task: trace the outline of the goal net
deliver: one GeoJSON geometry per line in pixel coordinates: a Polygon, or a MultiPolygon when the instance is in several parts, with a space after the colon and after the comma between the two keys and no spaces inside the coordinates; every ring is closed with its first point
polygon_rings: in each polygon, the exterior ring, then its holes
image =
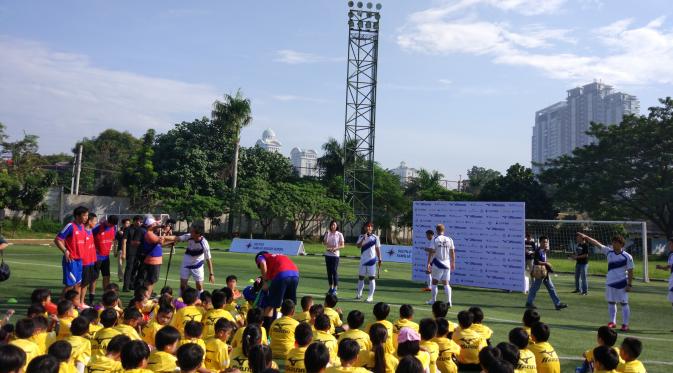
{"type": "Polygon", "coordinates": [[[141,216],[144,220],[147,215],[152,215],[157,221],[162,223],[166,223],[169,218],[170,220],[170,214],[153,214],[143,213],[121,214],[111,213],[104,215],[105,219],[109,216],[114,215],[118,217],[118,225],[121,225],[122,220],[127,219],[133,221],[133,216],[141,216]]]}
{"type": "MultiPolygon", "coordinates": [[[[548,236],[550,243],[550,252],[548,257],[567,260],[569,256],[579,253],[580,248],[576,242],[576,233],[581,232],[594,238],[605,245],[610,245],[612,236],[621,235],[626,239],[625,251],[631,254],[635,263],[634,276],[641,278],[645,283],[649,281],[647,241],[647,232],[646,223],[641,221],[590,221],[568,220],[542,220],[526,219],[526,230],[537,243],[540,236],[548,236]]],[[[607,270],[606,256],[597,248],[589,247],[589,253],[590,267],[595,266],[600,271],[607,270]]]]}

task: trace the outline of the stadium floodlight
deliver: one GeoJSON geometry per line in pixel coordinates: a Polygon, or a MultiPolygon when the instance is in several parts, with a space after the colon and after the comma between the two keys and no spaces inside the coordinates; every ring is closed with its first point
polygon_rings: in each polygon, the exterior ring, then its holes
{"type": "Polygon", "coordinates": [[[349,11],[349,14],[348,12],[349,19],[352,19],[354,17],[355,13],[353,11],[349,11]]]}
{"type": "Polygon", "coordinates": [[[358,8],[362,8],[363,6],[363,4],[360,0],[358,3],[357,1],[357,6],[358,8]]]}
{"type": "Polygon", "coordinates": [[[374,6],[373,5],[371,2],[368,2],[366,5],[367,8],[370,9],[374,6]]]}
{"type": "Polygon", "coordinates": [[[348,1],[348,6],[352,8],[354,6],[354,2],[352,1],[348,1]]]}
{"type": "Polygon", "coordinates": [[[376,7],[377,10],[381,10],[382,6],[379,2],[378,4],[377,2],[376,7]]]}

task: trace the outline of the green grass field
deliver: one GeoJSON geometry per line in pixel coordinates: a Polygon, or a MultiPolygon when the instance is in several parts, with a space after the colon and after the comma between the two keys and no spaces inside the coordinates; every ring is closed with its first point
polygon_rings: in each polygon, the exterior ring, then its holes
{"type": "MultiPolygon", "coordinates": [[[[584,297],[569,293],[574,288],[572,275],[561,274],[553,278],[562,300],[570,305],[568,309],[555,311],[544,289],[540,291],[536,302],[545,321],[553,327],[551,341],[562,358],[562,372],[572,372],[579,365],[582,352],[596,344],[595,331],[597,327],[606,323],[607,311],[603,295],[603,278],[590,277],[590,294],[584,297]]],[[[631,295],[632,318],[631,323],[632,330],[628,335],[640,338],[644,344],[643,360],[649,372],[673,372],[673,312],[666,298],[666,284],[662,282],[643,283],[635,282],[634,291],[631,295]]],[[[60,292],[61,274],[61,256],[56,248],[45,246],[27,246],[13,245],[5,252],[5,260],[12,268],[12,278],[0,285],[0,309],[14,308],[20,316],[25,312],[30,292],[37,287],[49,287],[56,293],[60,292]],[[17,298],[19,304],[7,304],[7,298],[17,298]]],[[[477,305],[482,307],[486,315],[485,323],[495,331],[493,343],[505,340],[509,329],[519,325],[524,309],[525,295],[494,290],[454,287],[454,306],[449,315],[454,322],[457,312],[470,306],[477,305]]],[[[419,284],[409,281],[410,271],[409,264],[384,263],[385,270],[377,284],[375,300],[389,302],[392,307],[390,319],[396,318],[398,305],[408,303],[415,306],[417,320],[430,315],[430,308],[423,303],[429,298],[428,293],[421,293],[419,284]]],[[[251,255],[235,254],[217,250],[213,252],[216,271],[216,285],[206,285],[208,290],[224,286],[224,277],[229,274],[237,274],[241,288],[258,274],[251,255]]],[[[301,273],[299,293],[321,297],[326,289],[324,258],[317,256],[295,257],[301,273]]],[[[341,269],[340,304],[345,313],[356,308],[366,313],[368,322],[372,320],[371,305],[353,301],[356,282],[357,260],[342,259],[341,269]]],[[[178,268],[181,257],[177,256],[174,260],[168,282],[173,287],[178,287],[178,268]]],[[[167,270],[163,265],[162,278],[167,270]]],[[[125,300],[130,297],[130,293],[125,293],[125,300]]],[[[317,248],[307,248],[310,253],[317,248]]],[[[214,244],[217,249],[225,246],[214,244]]]]}

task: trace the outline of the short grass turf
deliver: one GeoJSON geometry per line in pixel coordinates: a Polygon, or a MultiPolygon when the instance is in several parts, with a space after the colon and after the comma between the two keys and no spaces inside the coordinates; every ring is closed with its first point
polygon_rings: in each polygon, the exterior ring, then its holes
{"type": "MultiPolygon", "coordinates": [[[[595,332],[598,326],[606,324],[607,308],[604,299],[604,278],[590,277],[590,292],[587,297],[569,293],[574,289],[572,275],[560,274],[553,279],[563,302],[568,303],[570,307],[559,312],[555,310],[544,288],[540,290],[536,303],[544,321],[551,325],[551,341],[562,360],[562,372],[573,372],[575,367],[581,364],[581,353],[596,345],[595,332]]],[[[631,301],[632,317],[631,324],[632,332],[620,334],[619,344],[625,335],[637,337],[643,341],[644,351],[641,357],[649,372],[673,372],[673,310],[666,299],[667,287],[665,282],[640,283],[635,281],[631,301]]],[[[0,310],[14,308],[19,316],[24,313],[28,305],[30,292],[37,287],[48,287],[57,295],[61,288],[61,255],[56,248],[48,246],[30,246],[12,245],[5,251],[5,261],[12,267],[11,279],[0,284],[0,310]],[[7,304],[8,298],[17,298],[18,304],[7,304]]],[[[453,292],[454,305],[448,316],[455,322],[456,312],[474,305],[482,307],[486,315],[485,323],[494,330],[493,344],[506,340],[508,331],[519,324],[524,311],[525,295],[494,290],[459,287],[455,286],[453,292]]],[[[398,305],[406,303],[412,304],[416,311],[415,317],[416,321],[431,315],[429,307],[424,304],[430,296],[419,291],[420,285],[410,281],[410,266],[405,264],[385,263],[383,272],[377,283],[375,301],[384,301],[391,304],[390,320],[397,319],[398,305]]],[[[230,253],[216,250],[213,254],[217,284],[205,286],[208,291],[224,286],[224,278],[230,274],[238,275],[240,288],[246,286],[249,280],[258,274],[251,255],[230,253]]],[[[299,295],[309,294],[321,299],[327,288],[324,260],[318,256],[294,257],[300,269],[301,275],[299,295]]],[[[340,306],[345,313],[357,308],[366,314],[368,322],[372,321],[371,305],[353,300],[356,283],[357,260],[343,259],[340,266],[341,283],[339,288],[340,306]]],[[[177,287],[181,248],[177,248],[168,279],[169,286],[177,287]]],[[[162,269],[162,278],[158,286],[163,285],[168,259],[166,252],[162,269]]],[[[132,293],[123,293],[123,299],[128,300],[132,293]]],[[[440,289],[440,300],[445,296],[440,289]]],[[[116,272],[111,276],[116,280],[116,272]]]]}

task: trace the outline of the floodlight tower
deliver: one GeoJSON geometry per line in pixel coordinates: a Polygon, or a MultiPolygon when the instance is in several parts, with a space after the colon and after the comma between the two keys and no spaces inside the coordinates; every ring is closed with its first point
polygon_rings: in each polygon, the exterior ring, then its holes
{"type": "Polygon", "coordinates": [[[344,182],[343,197],[345,202],[352,207],[356,220],[362,222],[373,219],[374,147],[378,49],[380,12],[381,4],[377,4],[349,1],[348,22],[349,35],[348,48],[346,104],[345,117],[344,156],[344,182]]]}

